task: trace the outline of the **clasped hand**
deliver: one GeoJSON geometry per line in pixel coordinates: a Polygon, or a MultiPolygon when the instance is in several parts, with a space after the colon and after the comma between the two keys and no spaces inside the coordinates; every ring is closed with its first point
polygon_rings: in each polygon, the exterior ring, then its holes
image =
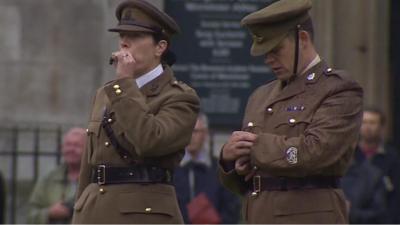
{"type": "Polygon", "coordinates": [[[253,177],[255,171],[251,169],[250,158],[251,148],[253,147],[257,138],[257,135],[249,132],[241,131],[235,131],[231,136],[228,141],[224,146],[222,150],[222,160],[226,162],[235,161],[235,169],[238,174],[245,176],[246,181],[253,177]]]}

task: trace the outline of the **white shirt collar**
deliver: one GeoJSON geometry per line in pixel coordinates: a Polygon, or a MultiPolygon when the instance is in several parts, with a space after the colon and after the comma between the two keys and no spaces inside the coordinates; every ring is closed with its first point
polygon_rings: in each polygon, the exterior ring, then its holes
{"type": "Polygon", "coordinates": [[[307,71],[316,65],[320,62],[321,62],[321,59],[319,55],[316,55],[316,56],[307,67],[303,70],[301,74],[305,73],[307,71]]]}
{"type": "Polygon", "coordinates": [[[143,87],[145,85],[155,79],[163,73],[163,68],[161,64],[159,64],[159,65],[149,72],[141,76],[136,79],[136,83],[139,88],[143,87]]]}

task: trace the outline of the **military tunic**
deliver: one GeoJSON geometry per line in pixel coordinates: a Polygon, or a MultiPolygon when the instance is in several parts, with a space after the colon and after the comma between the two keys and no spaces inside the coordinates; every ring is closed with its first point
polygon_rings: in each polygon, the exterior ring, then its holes
{"type": "Polygon", "coordinates": [[[168,66],[164,66],[164,72],[158,77],[139,89],[133,78],[126,78],[109,82],[98,90],[95,98],[88,128],[88,140],[82,163],[74,214],[73,223],[160,223],[183,223],[179,209],[174,188],[172,185],[158,183],[154,184],[139,184],[135,183],[125,184],[101,185],[91,182],[91,171],[94,166],[101,164],[118,167],[127,167],[131,165],[121,157],[114,148],[101,125],[101,121],[105,110],[115,114],[111,126],[120,144],[129,150],[139,164],[153,165],[163,168],[172,170],[178,166],[184,152],[184,148],[190,141],[192,130],[195,124],[199,107],[199,99],[195,91],[183,83],[176,81],[172,71],[168,66]]]}
{"type": "MultiPolygon", "coordinates": [[[[361,124],[363,95],[362,88],[345,73],[328,68],[324,62],[319,63],[301,75],[297,76],[286,84],[279,80],[271,82],[257,89],[249,99],[243,122],[243,129],[252,124],[252,131],[259,136],[251,150],[251,164],[257,175],[264,177],[286,177],[343,176],[348,166],[358,139],[359,128],[361,124]]],[[[263,191],[256,195],[252,195],[248,190],[252,182],[246,183],[234,170],[226,171],[220,166],[220,176],[223,183],[231,190],[238,193],[246,193],[242,212],[248,223],[345,223],[348,217],[344,197],[342,190],[333,188],[278,191],[263,191]]]]}

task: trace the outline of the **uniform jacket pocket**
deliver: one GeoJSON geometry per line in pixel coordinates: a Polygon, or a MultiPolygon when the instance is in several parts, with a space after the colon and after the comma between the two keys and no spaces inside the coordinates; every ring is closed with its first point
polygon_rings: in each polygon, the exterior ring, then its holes
{"type": "Polygon", "coordinates": [[[298,115],[300,116],[292,115],[294,116],[284,116],[280,118],[277,119],[274,126],[274,131],[273,133],[280,135],[285,135],[288,137],[295,137],[300,135],[304,133],[304,132],[308,127],[311,122],[311,118],[302,116],[298,115]]]}
{"type": "Polygon", "coordinates": [[[94,152],[94,148],[96,147],[97,140],[100,134],[101,124],[100,122],[94,121],[89,122],[87,133],[88,131],[88,138],[86,143],[87,143],[86,145],[88,157],[87,156],[88,162],[89,164],[94,152]]]}
{"type": "Polygon", "coordinates": [[[95,135],[97,138],[100,134],[101,124],[101,122],[95,121],[91,121],[90,123],[89,121],[88,130],[88,134],[91,135],[95,135]]]}
{"type": "Polygon", "coordinates": [[[282,117],[276,120],[275,127],[276,128],[278,128],[283,126],[288,127],[293,127],[301,125],[307,125],[311,123],[311,118],[307,118],[300,116],[288,116],[286,117],[282,117]]]}
{"type": "Polygon", "coordinates": [[[287,224],[291,223],[308,224],[312,223],[315,224],[333,224],[337,222],[337,217],[335,213],[334,204],[330,194],[328,190],[301,190],[295,191],[284,192],[277,194],[274,198],[274,211],[273,209],[274,221],[276,223],[283,223],[287,224]]]}
{"type": "Polygon", "coordinates": [[[134,213],[157,214],[161,214],[171,216],[175,216],[177,213],[177,208],[176,201],[173,195],[162,194],[158,193],[144,193],[120,193],[118,196],[118,205],[120,213],[134,213]]]}
{"type": "Polygon", "coordinates": [[[274,215],[279,216],[299,214],[321,212],[333,211],[334,207],[329,190],[300,190],[298,191],[293,191],[280,193],[274,196],[274,215]]]}

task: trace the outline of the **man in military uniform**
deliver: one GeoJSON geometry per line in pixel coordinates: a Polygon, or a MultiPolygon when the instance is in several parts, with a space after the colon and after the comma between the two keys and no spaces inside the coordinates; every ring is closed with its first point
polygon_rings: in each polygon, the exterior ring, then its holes
{"type": "Polygon", "coordinates": [[[345,73],[328,67],[325,62],[321,60],[314,47],[312,22],[308,12],[312,6],[310,0],[280,0],[243,18],[242,25],[248,28],[253,37],[252,56],[263,56],[275,74],[277,79],[257,89],[249,98],[243,122],[243,130],[234,132],[222,149],[220,164],[220,177],[225,186],[238,193],[245,194],[243,209],[244,218],[250,223],[346,223],[349,219],[343,192],[338,187],[339,179],[345,172],[351,159],[358,137],[362,114],[362,88],[345,73]]]}
{"type": "Polygon", "coordinates": [[[76,203],[74,207],[73,223],[107,223],[111,224],[124,223],[183,223],[172,181],[172,170],[177,167],[184,154],[184,147],[189,143],[199,108],[199,99],[194,90],[182,83],[176,80],[169,65],[173,63],[173,55],[169,50],[170,38],[179,31],[179,27],[172,18],[149,3],[141,0],[132,0],[121,3],[116,10],[116,15],[119,22],[118,27],[109,30],[120,34],[120,50],[112,54],[111,62],[116,68],[116,79],[107,83],[97,91],[89,122],[87,147],[83,158],[76,203]]]}

